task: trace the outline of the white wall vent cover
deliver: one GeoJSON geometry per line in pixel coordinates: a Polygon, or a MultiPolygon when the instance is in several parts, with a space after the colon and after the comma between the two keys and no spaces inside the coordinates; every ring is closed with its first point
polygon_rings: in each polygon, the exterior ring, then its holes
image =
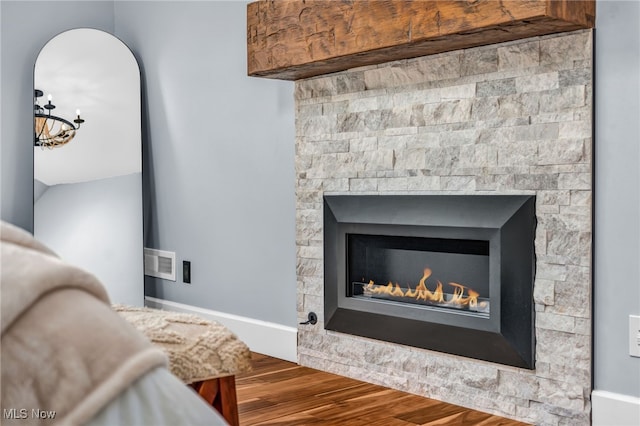
{"type": "Polygon", "coordinates": [[[175,252],[164,251],[148,248],[144,248],[144,273],[145,275],[159,278],[167,280],[176,281],[175,262],[175,252]]]}

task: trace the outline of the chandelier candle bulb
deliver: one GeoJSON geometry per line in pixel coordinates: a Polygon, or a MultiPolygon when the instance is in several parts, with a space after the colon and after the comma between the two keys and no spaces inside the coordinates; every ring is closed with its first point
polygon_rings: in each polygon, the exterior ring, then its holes
{"type": "MultiPolygon", "coordinates": [[[[44,104],[44,108],[50,111],[51,110],[56,108],[54,104],[52,104],[52,95],[50,94],[47,96],[48,102],[45,106],[44,104]]],[[[37,98],[37,94],[36,92],[36,96],[37,98]]]]}

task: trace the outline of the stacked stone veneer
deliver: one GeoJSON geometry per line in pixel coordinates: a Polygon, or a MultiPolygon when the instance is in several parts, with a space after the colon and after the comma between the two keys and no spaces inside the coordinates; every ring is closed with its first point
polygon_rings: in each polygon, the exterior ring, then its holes
{"type": "Polygon", "coordinates": [[[592,31],[580,31],[463,50],[351,70],[296,82],[296,152],[298,316],[303,321],[311,310],[321,315],[317,326],[299,326],[298,353],[300,364],[537,424],[560,425],[590,424],[591,352],[592,130],[592,31]],[[322,197],[324,193],[339,194],[536,194],[538,223],[535,244],[537,260],[535,284],[536,368],[532,371],[328,331],[323,328],[323,248],[322,197]]]}

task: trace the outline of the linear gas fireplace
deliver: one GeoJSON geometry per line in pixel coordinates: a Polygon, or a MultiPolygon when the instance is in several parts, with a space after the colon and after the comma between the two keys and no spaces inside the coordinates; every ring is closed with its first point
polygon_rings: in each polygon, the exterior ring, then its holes
{"type": "Polygon", "coordinates": [[[385,196],[385,195],[324,196],[325,328],[331,330],[530,369],[534,369],[534,323],[533,290],[535,263],[534,245],[535,225],[535,200],[533,196],[437,195],[385,196]]]}
{"type": "Polygon", "coordinates": [[[347,251],[348,297],[361,297],[427,306],[452,309],[476,313],[488,317],[490,312],[489,283],[489,241],[377,235],[347,234],[347,251]]]}

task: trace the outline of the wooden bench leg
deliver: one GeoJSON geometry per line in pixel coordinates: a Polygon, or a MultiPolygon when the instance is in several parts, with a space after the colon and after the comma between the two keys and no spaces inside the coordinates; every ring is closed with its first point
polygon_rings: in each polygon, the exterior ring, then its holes
{"type": "Polygon", "coordinates": [[[239,426],[239,418],[235,380],[235,376],[226,376],[218,379],[219,383],[219,397],[217,401],[219,404],[219,410],[227,421],[232,426],[239,426]]]}
{"type": "Polygon", "coordinates": [[[194,383],[190,385],[202,397],[220,413],[231,426],[239,426],[239,418],[236,391],[235,380],[234,375],[222,377],[194,383]]]}

